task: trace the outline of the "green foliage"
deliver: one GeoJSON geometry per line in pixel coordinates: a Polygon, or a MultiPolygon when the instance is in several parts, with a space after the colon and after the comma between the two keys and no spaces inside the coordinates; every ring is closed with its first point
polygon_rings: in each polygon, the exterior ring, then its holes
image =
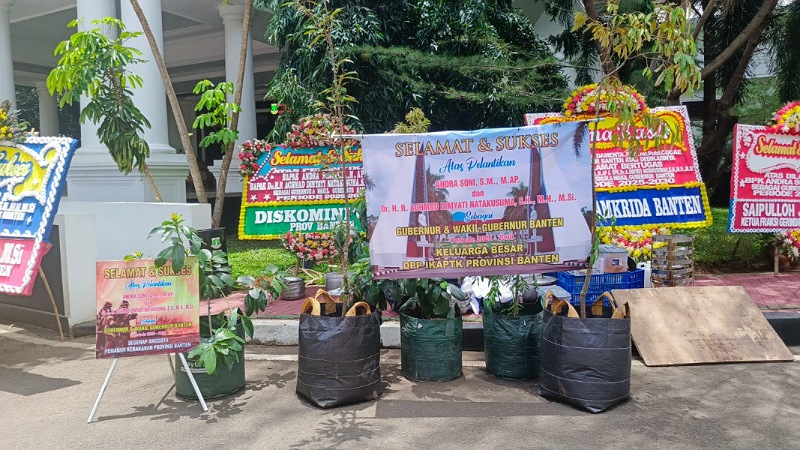
{"type": "MultiPolygon", "coordinates": [[[[143,62],[140,50],[125,45],[126,41],[142,34],[138,32],[128,32],[121,21],[108,17],[103,19],[91,21],[95,28],[79,31],[57,45],[54,54],[60,56],[57,67],[48,74],[46,83],[50,93],[59,95],[59,106],[71,105],[83,95],[91,99],[80,113],[81,124],[89,120],[99,125],[97,131],[100,142],[107,146],[113,159],[123,173],[128,174],[135,167],[142,172],[150,148],[141,135],[145,128],[150,128],[150,123],[133,102],[131,89],[142,86],[142,78],[128,71],[128,65],[143,62]],[[118,38],[109,38],[118,32],[118,38]]],[[[71,28],[77,28],[83,22],[76,20],[67,25],[71,28]]]]}
{"type": "Polygon", "coordinates": [[[216,85],[208,80],[200,80],[195,87],[192,93],[201,95],[195,109],[199,114],[193,123],[192,128],[204,130],[208,128],[214,129],[200,141],[199,145],[206,148],[214,144],[220,144],[223,150],[227,150],[230,144],[236,141],[239,135],[238,130],[231,129],[233,113],[241,112],[240,105],[227,101],[227,94],[234,94],[234,84],[230,82],[222,82],[216,85]]]}
{"type": "Polygon", "coordinates": [[[695,265],[702,270],[732,272],[746,270],[769,269],[772,262],[768,254],[768,249],[774,238],[773,233],[752,233],[744,234],[728,232],[729,208],[712,208],[713,224],[706,228],[684,229],[674,229],[673,234],[689,234],[695,236],[694,249],[695,265]]]}
{"type": "MultiPolygon", "coordinates": [[[[746,101],[741,103],[733,109],[733,113],[738,117],[738,123],[742,124],[763,125],[768,124],[773,118],[775,112],[783,107],[785,103],[780,100],[776,83],[774,79],[755,79],[750,81],[748,88],[745,94],[746,101]]],[[[731,150],[731,146],[727,144],[728,150],[726,153],[730,154],[731,150]]],[[[730,171],[729,164],[726,170],[730,171]]]]}
{"type": "Polygon", "coordinates": [[[776,74],[774,81],[778,87],[779,100],[784,103],[794,101],[800,98],[800,48],[800,2],[795,1],[787,5],[778,7],[780,14],[776,14],[776,22],[769,35],[769,41],[774,53],[776,74]]]}
{"type": "Polygon", "coordinates": [[[37,89],[32,86],[27,86],[15,85],[15,90],[16,104],[18,119],[28,123],[30,127],[39,130],[40,126],[38,95],[37,89]]]}
{"type": "MultiPolygon", "coordinates": [[[[493,276],[487,277],[490,284],[490,288],[489,292],[483,301],[486,308],[494,308],[500,296],[500,282],[508,284],[513,295],[511,300],[506,308],[499,313],[516,317],[525,309],[522,303],[522,297],[526,291],[531,287],[525,277],[520,275],[513,276],[493,276]]],[[[533,277],[534,287],[538,288],[538,283],[535,276],[533,277]]]]}
{"type": "Polygon", "coordinates": [[[400,283],[396,280],[373,280],[368,246],[365,246],[360,249],[360,253],[355,262],[352,263],[349,268],[349,275],[351,280],[352,292],[354,302],[363,301],[367,302],[371,308],[375,309],[386,310],[388,303],[396,303],[402,297],[400,283]]]}
{"type": "Polygon", "coordinates": [[[440,279],[408,279],[400,281],[402,296],[406,300],[402,307],[408,314],[421,319],[442,318],[446,318],[451,306],[451,302],[462,301],[466,298],[462,291],[457,286],[440,279]]]}
{"type": "MultiPolygon", "coordinates": [[[[161,242],[167,245],[155,258],[155,267],[161,267],[170,263],[174,272],[179,273],[184,265],[186,256],[193,256],[197,258],[199,269],[198,277],[201,298],[209,300],[221,296],[234,285],[226,253],[220,250],[211,251],[202,248],[203,242],[195,229],[186,225],[182,215],[172,213],[170,218],[151,231],[147,239],[157,235],[161,242]]],[[[238,310],[232,310],[227,317],[223,311],[217,318],[217,327],[212,326],[213,318],[208,317],[210,339],[203,341],[188,354],[190,358],[196,357],[199,366],[204,367],[209,375],[215,372],[219,362],[230,368],[234,361],[239,361],[237,352],[241,350],[244,339],[237,335],[237,327],[242,326],[252,335],[252,324],[249,317],[240,315],[238,310]]],[[[141,256],[141,253],[135,253],[125,258],[134,259],[141,256]]]]}
{"type": "Polygon", "coordinates": [[[246,315],[241,315],[238,309],[233,309],[227,317],[223,312],[213,318],[214,326],[208,331],[210,338],[201,340],[199,344],[189,352],[188,357],[196,359],[196,364],[200,367],[204,367],[209,375],[214,374],[219,366],[222,365],[231,370],[234,363],[239,362],[239,354],[242,350],[246,338],[253,336],[253,323],[246,315]]]}
{"type": "Polygon", "coordinates": [[[245,314],[249,316],[256,312],[261,312],[266,310],[268,303],[268,296],[277,299],[286,287],[284,279],[289,274],[285,271],[280,269],[276,266],[270,264],[257,276],[248,275],[240,276],[236,283],[249,289],[244,300],[246,309],[245,314]]]}
{"type": "Polygon", "coordinates": [[[419,108],[414,107],[405,115],[405,122],[396,123],[392,133],[427,133],[432,122],[425,116],[425,113],[419,108]]]}
{"type": "MultiPolygon", "coordinates": [[[[452,0],[418,1],[391,0],[379,2],[364,0],[333,0],[327,2],[329,8],[339,11],[336,19],[342,24],[329,36],[347,62],[348,71],[358,72],[360,80],[352,83],[348,92],[360,102],[350,104],[350,113],[360,118],[366,132],[382,132],[393,128],[402,118],[403,112],[419,106],[430,117],[432,130],[478,128],[521,123],[524,112],[551,111],[559,105],[565,93],[566,83],[550,51],[536,36],[531,22],[509,2],[459,1],[452,0]]],[[[288,104],[293,113],[279,118],[273,137],[280,137],[297,118],[313,112],[316,106],[308,102],[309,94],[324,89],[331,66],[320,49],[309,49],[305,43],[312,41],[312,35],[303,35],[304,17],[289,9],[276,8],[277,1],[265,1],[274,13],[266,37],[283,50],[281,64],[267,96],[288,104]]]]}
{"type": "Polygon", "coordinates": [[[231,269],[225,252],[218,250],[211,251],[207,249],[201,249],[199,254],[197,255],[200,269],[200,296],[204,299],[212,299],[222,297],[226,291],[233,286],[233,280],[230,274],[231,269]]]}
{"type": "Polygon", "coordinates": [[[287,270],[294,267],[296,262],[297,257],[289,252],[281,246],[280,241],[239,241],[235,239],[229,239],[227,243],[229,252],[229,259],[233,269],[232,275],[235,280],[244,275],[257,276],[264,269],[265,265],[274,265],[283,270],[287,270]]]}
{"type": "Polygon", "coordinates": [[[184,265],[185,256],[188,255],[196,256],[201,253],[203,241],[194,229],[186,225],[183,217],[179,214],[174,213],[170,215],[170,219],[162,222],[161,226],[153,228],[149,234],[148,239],[154,236],[158,236],[161,242],[168,244],[157,256],[155,262],[156,266],[161,267],[171,260],[171,265],[174,272],[180,272],[184,265]]]}
{"type": "Polygon", "coordinates": [[[695,61],[697,49],[689,28],[685,11],[681,7],[668,4],[657,4],[652,12],[619,12],[619,0],[609,0],[606,4],[606,15],[602,21],[591,20],[584,12],[576,13],[573,31],[583,29],[604,49],[608,50],[609,54],[601,56],[605,63],[612,63],[617,66],[637,57],[643,57],[649,62],[641,71],[648,78],[657,73],[655,86],[664,85],[664,89],[668,92],[676,88],[691,95],[700,83],[700,70],[695,61]]]}

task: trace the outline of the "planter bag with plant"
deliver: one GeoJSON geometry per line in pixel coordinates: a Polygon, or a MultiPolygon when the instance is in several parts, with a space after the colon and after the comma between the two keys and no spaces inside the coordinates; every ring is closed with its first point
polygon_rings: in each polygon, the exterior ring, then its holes
{"type": "Polygon", "coordinates": [[[409,379],[420,381],[448,381],[460,377],[462,373],[462,320],[460,310],[455,304],[450,307],[446,318],[430,319],[421,319],[408,315],[409,311],[414,308],[414,301],[407,301],[400,310],[401,334],[401,358],[402,374],[409,379]]]}
{"type": "Polygon", "coordinates": [[[607,293],[598,298],[589,317],[581,320],[574,308],[566,301],[555,298],[548,292],[543,317],[541,347],[541,365],[539,379],[539,394],[547,398],[567,403],[594,413],[604,411],[627,399],[630,394],[631,354],[630,323],[627,303],[618,308],[611,296],[607,293]],[[611,315],[602,313],[602,300],[604,296],[609,298],[613,307],[611,315]],[[566,316],[561,314],[566,310],[566,316]]]}
{"type": "Polygon", "coordinates": [[[525,305],[519,315],[512,316],[501,313],[503,306],[497,304],[493,307],[484,304],[483,315],[484,348],[487,371],[499,377],[515,379],[530,379],[538,377],[540,362],[540,342],[542,322],[542,309],[540,303],[525,305]]]}
{"type": "Polygon", "coordinates": [[[342,317],[341,311],[342,303],[336,303],[336,309],[327,311],[314,299],[313,303],[308,301],[303,306],[299,322],[298,374],[296,392],[318,406],[324,408],[332,407],[376,399],[381,393],[380,355],[381,341],[380,336],[381,314],[379,309],[369,313],[369,307],[362,301],[353,306],[349,312],[350,316],[342,317]],[[306,312],[306,306],[311,303],[316,304],[306,312]],[[359,310],[367,314],[358,314],[359,310]]]}
{"type": "MultiPolygon", "coordinates": [[[[238,354],[238,361],[234,362],[230,369],[224,364],[218,364],[213,374],[209,375],[206,368],[198,366],[196,358],[187,358],[188,363],[197,384],[205,400],[223,397],[235,393],[245,387],[245,367],[244,348],[238,354]]],[[[196,400],[197,396],[189,378],[177,354],[175,356],[176,372],[175,376],[176,394],[180,398],[196,400]]],[[[201,317],[201,342],[206,342],[211,338],[206,324],[207,317],[201,317]]],[[[244,340],[246,338],[244,326],[238,326],[235,333],[244,340]]],[[[213,317],[215,329],[223,326],[217,317],[213,317]]]]}

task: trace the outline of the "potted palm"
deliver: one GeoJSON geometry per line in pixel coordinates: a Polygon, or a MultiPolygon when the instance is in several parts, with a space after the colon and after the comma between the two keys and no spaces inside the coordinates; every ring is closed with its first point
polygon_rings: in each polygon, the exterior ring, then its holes
{"type": "Polygon", "coordinates": [[[540,362],[542,315],[542,306],[539,300],[535,276],[531,287],[524,276],[517,275],[512,277],[490,277],[490,292],[484,299],[483,319],[484,347],[487,371],[499,377],[514,379],[530,379],[538,377],[540,362]],[[507,304],[497,302],[501,283],[505,283],[511,288],[512,298],[507,304]],[[537,301],[523,304],[522,297],[533,286],[537,301]]]}
{"type": "MultiPolygon", "coordinates": [[[[156,236],[167,245],[155,259],[156,268],[170,264],[174,270],[180,270],[187,256],[194,256],[198,260],[200,292],[201,299],[206,300],[208,313],[201,317],[200,328],[201,342],[186,355],[188,362],[201,393],[206,400],[231,394],[243,388],[245,384],[244,353],[244,341],[253,335],[253,325],[249,316],[256,312],[265,310],[267,305],[267,295],[277,299],[283,288],[281,273],[276,267],[268,268],[263,277],[240,277],[240,282],[250,288],[245,297],[245,311],[231,307],[217,315],[211,316],[211,299],[224,297],[226,291],[234,285],[225,251],[202,248],[203,241],[195,229],[186,225],[181,215],[172,214],[169,219],[151,231],[147,239],[156,236]]],[[[185,369],[178,363],[176,354],[176,364],[180,369],[175,372],[176,393],[179,397],[193,399],[197,398],[185,369]]]]}
{"type": "Polygon", "coordinates": [[[440,279],[408,279],[401,282],[403,297],[407,299],[400,308],[401,338],[401,372],[407,378],[418,381],[447,381],[460,377],[462,373],[462,323],[460,310],[455,302],[464,300],[464,295],[458,287],[440,279]]]}

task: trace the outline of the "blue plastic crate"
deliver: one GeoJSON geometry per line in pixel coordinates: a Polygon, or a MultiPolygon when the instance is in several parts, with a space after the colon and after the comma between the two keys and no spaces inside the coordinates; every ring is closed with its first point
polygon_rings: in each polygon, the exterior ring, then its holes
{"type": "MultiPolygon", "coordinates": [[[[592,275],[590,284],[586,296],[586,304],[590,305],[604,292],[616,289],[631,289],[644,287],[644,269],[636,269],[638,270],[619,273],[614,273],[598,274],[592,275]]],[[[574,305],[580,304],[580,296],[586,277],[585,275],[576,275],[566,272],[559,272],[557,284],[571,294],[570,302],[574,305]]],[[[603,299],[603,306],[610,306],[608,299],[603,299]]]]}

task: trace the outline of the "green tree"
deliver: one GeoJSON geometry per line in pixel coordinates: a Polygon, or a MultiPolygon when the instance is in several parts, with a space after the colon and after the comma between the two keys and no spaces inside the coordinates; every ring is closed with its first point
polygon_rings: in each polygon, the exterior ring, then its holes
{"type": "MultiPolygon", "coordinates": [[[[328,0],[328,7],[341,9],[338,19],[343,26],[332,36],[335,46],[352,62],[351,69],[360,75],[348,91],[359,101],[351,107],[351,115],[360,118],[365,132],[379,132],[391,129],[413,107],[420,107],[431,120],[431,130],[480,128],[522,123],[524,113],[557,109],[566,93],[566,82],[545,43],[537,38],[532,23],[507,0],[414,0],[390,0],[379,2],[364,0],[328,0]]],[[[282,49],[282,61],[269,88],[268,96],[288,105],[292,112],[279,118],[272,138],[280,138],[297,118],[314,111],[314,101],[329,72],[329,63],[319,49],[308,48],[309,36],[303,36],[303,19],[279,8],[280,0],[260,0],[262,4],[273,10],[273,18],[267,31],[267,38],[282,49]]]]}
{"type": "MultiPolygon", "coordinates": [[[[243,30],[238,61],[237,79],[233,86],[233,101],[229,102],[219,98],[218,91],[230,93],[230,85],[212,87],[208,81],[202,81],[195,87],[195,93],[203,93],[204,97],[197,109],[210,109],[201,122],[195,121],[194,127],[223,126],[222,130],[214,133],[206,141],[206,145],[213,142],[222,144],[224,154],[217,186],[214,206],[212,214],[212,227],[218,227],[221,223],[228,173],[233,156],[233,147],[238,136],[238,125],[244,76],[247,52],[248,33],[252,19],[253,0],[244,0],[243,30]],[[221,117],[218,113],[221,111],[228,114],[227,118],[221,117]]],[[[138,0],[129,0],[131,5],[141,24],[158,67],[186,155],[193,184],[199,202],[204,203],[208,201],[194,147],[192,143],[169,75],[151,29],[142,10],[138,0]]],[[[221,4],[227,4],[229,0],[223,0],[221,4]]]]}
{"type": "MultiPolygon", "coordinates": [[[[69,39],[58,44],[54,53],[60,57],[57,66],[48,75],[46,83],[50,93],[59,95],[59,106],[71,105],[83,95],[90,99],[79,115],[81,123],[90,120],[98,125],[98,139],[106,146],[121,172],[128,174],[135,168],[146,175],[157,201],[161,201],[161,196],[146,163],[146,159],[149,155],[149,146],[142,136],[144,129],[150,127],[149,121],[133,103],[131,89],[142,86],[142,81],[139,76],[128,71],[128,65],[141,62],[139,49],[126,46],[124,42],[140,34],[126,31],[123,22],[112,18],[91,21],[94,28],[77,31],[69,39]],[[108,37],[118,34],[117,38],[108,37]]],[[[76,20],[67,25],[71,28],[77,28],[83,22],[76,20]]]]}
{"type": "MultiPolygon", "coordinates": [[[[625,13],[620,11],[618,0],[607,0],[602,20],[598,18],[598,12],[587,9],[586,13],[576,13],[573,29],[588,33],[597,46],[604,75],[594,90],[596,118],[601,114],[601,98],[605,104],[604,112],[617,121],[613,139],[622,142],[634,155],[648,144],[639,140],[633,132],[635,123],[641,123],[652,130],[658,147],[660,140],[680,139],[680,134],[664,127],[665,123],[641,110],[629,87],[622,84],[618,73],[631,59],[644,58],[649,62],[642,70],[642,75],[648,78],[656,75],[655,86],[663,86],[664,92],[681,91],[693,92],[700,82],[700,70],[695,63],[696,46],[683,8],[669,4],[657,4],[650,13],[631,12],[625,13]]],[[[592,240],[592,255],[587,272],[587,279],[591,278],[593,262],[597,254],[598,237],[596,231],[596,220],[591,222],[592,240]]],[[[590,282],[583,285],[580,297],[580,317],[586,318],[585,298],[590,282]]],[[[595,163],[597,137],[594,138],[592,153],[592,168],[595,163]]],[[[592,216],[597,217],[595,193],[593,189],[592,216]]],[[[594,187],[594,170],[592,170],[592,184],[594,187]]],[[[600,129],[595,126],[594,133],[600,129]]]]}
{"type": "MultiPolygon", "coordinates": [[[[747,69],[758,47],[764,40],[771,23],[777,18],[785,17],[789,25],[784,28],[785,33],[775,33],[776,51],[779,68],[781,59],[790,60],[791,54],[800,52],[790,33],[798,33],[800,22],[793,21],[790,11],[798,8],[795,1],[780,8],[777,0],[673,0],[668,2],[649,0],[619,0],[619,13],[639,12],[648,14],[659,4],[672,4],[691,11],[693,18],[691,36],[696,42],[703,41],[703,65],[700,75],[703,85],[702,118],[702,134],[697,151],[702,176],[711,194],[713,204],[728,204],[731,148],[728,144],[734,126],[738,120],[735,107],[751,100],[757,92],[748,91],[747,69]]],[[[585,78],[590,77],[595,67],[602,67],[605,74],[609,73],[608,67],[598,63],[602,48],[588,35],[569,30],[556,37],[553,41],[578,69],[578,73],[585,78]]],[[[678,87],[666,93],[658,89],[635,68],[641,68],[645,62],[640,58],[629,58],[618,72],[623,81],[635,85],[639,91],[647,95],[651,104],[677,104],[684,91],[678,87]]],[[[572,27],[571,6],[560,0],[544,0],[547,11],[568,27],[572,27]]],[[[607,1],[581,0],[586,14],[592,20],[607,20],[606,16],[597,13],[603,10],[607,1]]],[[[785,86],[792,85],[796,67],[789,64],[785,73],[780,74],[779,79],[788,80],[785,86]]]]}

